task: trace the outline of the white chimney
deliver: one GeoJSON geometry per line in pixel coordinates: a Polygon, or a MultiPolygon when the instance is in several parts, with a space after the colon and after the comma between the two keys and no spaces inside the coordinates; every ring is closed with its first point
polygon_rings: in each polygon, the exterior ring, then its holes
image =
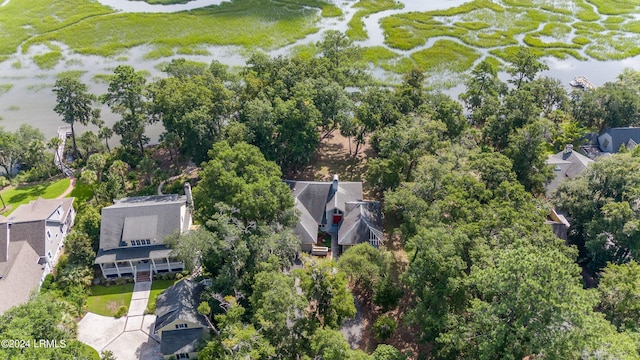
{"type": "Polygon", "coordinates": [[[189,207],[193,207],[193,200],[191,188],[189,181],[184,184],[184,191],[187,198],[187,204],[189,207]]]}

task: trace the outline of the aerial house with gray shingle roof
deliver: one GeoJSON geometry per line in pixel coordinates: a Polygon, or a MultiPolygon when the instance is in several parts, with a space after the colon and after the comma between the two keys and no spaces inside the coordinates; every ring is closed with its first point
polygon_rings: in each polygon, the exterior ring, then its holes
{"type": "Polygon", "coordinates": [[[0,303],[0,314],[13,306],[27,302],[32,292],[37,291],[45,277],[54,268],[63,247],[64,240],[73,224],[76,214],[72,205],[75,198],[51,199],[38,198],[20,206],[7,217],[0,216],[0,294],[4,294],[0,303]]]}
{"type": "Polygon", "coordinates": [[[185,196],[175,194],[131,197],[118,200],[112,205],[102,209],[99,250],[95,262],[101,269],[104,277],[118,277],[126,275],[132,275],[136,278],[136,274],[140,272],[155,274],[159,272],[182,270],[185,266],[172,255],[172,250],[165,243],[165,238],[176,232],[185,233],[192,224],[191,212],[192,204],[191,191],[189,185],[185,184],[185,196]]]}
{"type": "Polygon", "coordinates": [[[290,187],[295,198],[295,205],[300,215],[300,219],[294,231],[301,242],[301,249],[306,252],[311,252],[318,245],[318,234],[325,233],[330,234],[332,241],[332,254],[336,256],[345,251],[348,247],[364,242],[368,242],[377,248],[382,241],[382,218],[379,202],[362,200],[363,196],[362,182],[340,182],[336,174],[331,182],[301,181],[284,180],[290,187]]]}
{"type": "Polygon", "coordinates": [[[198,345],[201,340],[208,332],[208,323],[204,315],[198,313],[197,309],[200,303],[200,296],[205,288],[204,282],[197,282],[186,279],[171,286],[158,296],[156,303],[156,320],[153,333],[160,337],[161,351],[165,359],[197,358],[198,352],[198,345]]]}

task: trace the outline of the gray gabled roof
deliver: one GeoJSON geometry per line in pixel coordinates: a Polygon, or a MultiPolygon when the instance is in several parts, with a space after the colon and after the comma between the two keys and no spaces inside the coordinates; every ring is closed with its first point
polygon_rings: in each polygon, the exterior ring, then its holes
{"type": "Polygon", "coordinates": [[[109,264],[114,262],[127,261],[133,261],[151,259],[158,259],[172,256],[172,249],[163,244],[159,245],[127,247],[111,249],[107,250],[99,249],[94,262],[96,264],[109,264]]]}
{"type": "Polygon", "coordinates": [[[197,283],[189,279],[185,279],[164,290],[164,292],[158,296],[156,303],[156,317],[155,330],[156,332],[172,322],[178,320],[202,325],[202,327],[208,327],[205,317],[197,312],[197,308],[200,302],[200,296],[205,287],[204,283],[197,283]]]}
{"type": "Polygon", "coordinates": [[[185,230],[181,228],[182,224],[188,221],[188,208],[186,204],[186,197],[173,194],[163,195],[145,196],[120,199],[115,204],[102,209],[102,213],[100,233],[100,244],[99,248],[107,250],[123,246],[127,240],[137,240],[133,238],[137,236],[139,240],[150,239],[152,244],[162,244],[165,237],[175,232],[185,230]],[[185,205],[186,209],[184,215],[180,209],[185,205]]]}
{"type": "Polygon", "coordinates": [[[168,331],[163,332],[161,340],[161,351],[163,355],[167,355],[185,353],[195,352],[197,343],[202,339],[203,332],[201,328],[189,328],[185,329],[181,329],[168,331]]]}
{"type": "Polygon", "coordinates": [[[1,220],[3,222],[7,222],[16,223],[23,222],[42,221],[46,220],[55,212],[58,207],[62,206],[61,221],[65,221],[64,217],[72,205],[75,198],[71,197],[70,198],[56,199],[46,199],[40,198],[33,200],[26,204],[21,205],[7,217],[1,220]]]}
{"type": "Polygon", "coordinates": [[[338,233],[338,241],[339,245],[355,245],[359,243],[369,241],[369,232],[374,233],[381,241],[383,236],[382,229],[383,223],[380,208],[380,203],[376,201],[361,201],[354,203],[349,203],[353,208],[344,219],[338,233]]]}
{"type": "Polygon", "coordinates": [[[555,190],[560,184],[560,183],[566,179],[573,179],[593,163],[593,161],[575,150],[569,151],[564,150],[553,155],[549,156],[546,162],[549,165],[553,166],[553,173],[554,177],[546,187],[546,191],[547,197],[550,197],[555,190]]]}
{"type": "Polygon", "coordinates": [[[32,292],[39,286],[43,273],[43,266],[38,263],[40,258],[34,249],[25,241],[14,241],[9,243],[9,261],[5,262],[0,262],[0,294],[4,294],[0,303],[0,314],[2,314],[11,307],[24,303],[28,301],[32,292]]]}
{"type": "Polygon", "coordinates": [[[337,181],[329,182],[302,181],[284,180],[290,187],[296,200],[296,208],[300,214],[300,219],[294,231],[303,244],[315,244],[317,240],[318,226],[327,223],[326,214],[328,209],[339,208],[344,214],[346,210],[346,203],[361,200],[363,196],[361,182],[341,182],[337,181]]]}
{"type": "Polygon", "coordinates": [[[626,145],[631,139],[636,143],[640,142],[640,127],[620,127],[618,128],[610,128],[604,132],[610,134],[612,143],[612,149],[614,153],[618,152],[620,148],[623,144],[626,145]]]}

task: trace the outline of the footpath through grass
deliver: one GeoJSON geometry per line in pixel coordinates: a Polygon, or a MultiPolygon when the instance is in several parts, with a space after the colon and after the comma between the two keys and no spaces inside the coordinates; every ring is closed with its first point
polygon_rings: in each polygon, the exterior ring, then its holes
{"type": "Polygon", "coordinates": [[[122,285],[101,286],[99,285],[91,288],[91,295],[88,297],[87,306],[88,311],[94,313],[105,316],[109,316],[113,317],[121,306],[129,306],[131,300],[134,287],[133,283],[122,285]]]}
{"type": "Polygon", "coordinates": [[[66,191],[70,184],[70,178],[65,178],[57,181],[40,183],[35,185],[28,185],[15,187],[2,192],[2,196],[8,207],[10,204],[10,209],[4,211],[0,214],[7,216],[9,214],[22,204],[25,204],[40,197],[47,199],[52,199],[58,197],[66,191]]]}

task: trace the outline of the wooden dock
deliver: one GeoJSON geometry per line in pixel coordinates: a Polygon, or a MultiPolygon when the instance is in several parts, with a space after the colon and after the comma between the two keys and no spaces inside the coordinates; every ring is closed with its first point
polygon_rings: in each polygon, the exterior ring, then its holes
{"type": "Polygon", "coordinates": [[[581,88],[585,90],[592,90],[596,88],[588,79],[587,77],[583,76],[576,76],[569,84],[573,87],[581,88]]]}

